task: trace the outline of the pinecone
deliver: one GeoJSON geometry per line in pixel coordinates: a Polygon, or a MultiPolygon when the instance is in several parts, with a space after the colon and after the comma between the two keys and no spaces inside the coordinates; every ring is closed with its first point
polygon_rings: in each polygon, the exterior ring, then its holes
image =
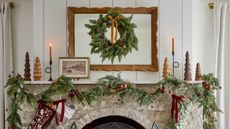
{"type": "Polygon", "coordinates": [[[109,44],[108,43],[104,43],[104,48],[108,48],[109,46],[109,44]]]}
{"type": "Polygon", "coordinates": [[[124,83],[117,85],[116,90],[118,92],[124,90],[128,87],[128,84],[127,83],[124,83]]]}
{"type": "Polygon", "coordinates": [[[167,92],[165,91],[165,87],[161,87],[163,88],[160,88],[160,92],[163,93],[167,92]]]}
{"type": "Polygon", "coordinates": [[[96,29],[96,30],[99,34],[100,30],[100,29],[96,29]]]}
{"type": "Polygon", "coordinates": [[[76,94],[77,96],[77,94],[76,90],[70,90],[68,94],[69,97],[71,98],[75,96],[76,94]]]}
{"type": "Polygon", "coordinates": [[[21,75],[19,74],[17,74],[16,78],[20,80],[22,80],[23,79],[21,75]]]}
{"type": "Polygon", "coordinates": [[[208,81],[203,81],[202,84],[203,88],[209,91],[213,88],[212,87],[209,83],[208,81]]]}

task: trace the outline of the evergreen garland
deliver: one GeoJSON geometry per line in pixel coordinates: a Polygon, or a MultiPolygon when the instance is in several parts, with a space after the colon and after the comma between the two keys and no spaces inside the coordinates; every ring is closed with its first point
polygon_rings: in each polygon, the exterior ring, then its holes
{"type": "MultiPolygon", "coordinates": [[[[103,16],[103,14],[100,14],[98,19],[96,20],[89,20],[89,24],[85,24],[86,27],[90,29],[89,33],[87,33],[91,36],[92,42],[91,40],[90,46],[92,46],[91,50],[91,54],[95,53],[96,54],[100,54],[101,59],[102,57],[102,62],[106,59],[111,60],[112,64],[117,56],[120,62],[123,56],[124,58],[128,53],[132,52],[132,49],[138,50],[138,40],[134,32],[134,28],[138,27],[133,23],[131,23],[132,16],[128,17],[126,17],[122,15],[117,11],[113,10],[109,10],[107,15],[103,16]],[[107,33],[107,28],[111,28],[111,29],[115,27],[117,30],[120,36],[120,38],[116,40],[117,35],[116,31],[115,38],[115,42],[113,37],[110,41],[105,35],[106,31],[107,33]]],[[[113,35],[113,34],[114,33],[110,34],[113,35]]]]}
{"type": "MultiPolygon", "coordinates": [[[[7,93],[11,98],[11,107],[9,110],[9,115],[7,120],[12,129],[20,129],[21,125],[21,120],[18,111],[22,109],[20,109],[20,105],[24,103],[25,99],[32,107],[36,108],[36,102],[41,99],[47,102],[52,103],[52,97],[60,95],[67,96],[70,92],[74,91],[74,96],[68,96],[75,99],[79,102],[83,104],[92,104],[92,102],[96,101],[98,97],[107,96],[114,94],[118,94],[122,102],[124,102],[126,98],[131,97],[136,98],[136,101],[141,105],[149,105],[155,100],[161,97],[165,97],[169,95],[169,93],[173,93],[177,92],[184,96],[185,100],[181,102],[179,110],[180,116],[179,120],[183,120],[188,107],[192,103],[199,103],[203,110],[203,129],[215,129],[216,119],[214,113],[220,112],[215,101],[214,91],[220,89],[218,81],[212,74],[208,74],[203,76],[203,80],[207,81],[207,83],[213,88],[207,88],[202,84],[191,84],[178,79],[172,76],[169,76],[158,83],[159,88],[151,93],[145,91],[139,88],[135,87],[134,84],[122,79],[119,75],[118,77],[112,76],[106,76],[98,79],[97,86],[87,90],[80,91],[76,90],[74,85],[70,78],[62,76],[55,81],[44,91],[35,96],[29,93],[27,89],[23,88],[24,82],[22,78],[18,75],[14,75],[9,78],[7,85],[8,88],[7,93]],[[121,90],[117,90],[122,84],[126,84],[128,86],[121,90]],[[165,92],[168,92],[166,95],[165,92]]],[[[180,121],[176,124],[172,118],[169,120],[168,129],[180,129],[180,121]]]]}

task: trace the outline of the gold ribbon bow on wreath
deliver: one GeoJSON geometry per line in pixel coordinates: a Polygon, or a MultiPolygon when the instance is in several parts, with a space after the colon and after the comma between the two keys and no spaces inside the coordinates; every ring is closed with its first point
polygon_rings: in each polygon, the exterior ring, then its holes
{"type": "Polygon", "coordinates": [[[115,43],[117,39],[118,27],[118,21],[120,18],[124,18],[120,15],[114,18],[112,16],[108,16],[108,19],[112,20],[111,21],[111,43],[114,44],[115,43]],[[116,30],[115,33],[115,39],[114,36],[114,25],[116,30]]]}

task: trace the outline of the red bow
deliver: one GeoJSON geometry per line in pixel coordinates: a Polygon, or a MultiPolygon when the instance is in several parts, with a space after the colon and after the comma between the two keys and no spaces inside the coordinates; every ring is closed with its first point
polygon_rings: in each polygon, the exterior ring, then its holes
{"type": "Polygon", "coordinates": [[[182,100],[183,100],[183,96],[178,96],[174,94],[172,94],[172,102],[171,113],[171,117],[176,121],[174,122],[178,123],[179,115],[179,105],[182,100]]]}

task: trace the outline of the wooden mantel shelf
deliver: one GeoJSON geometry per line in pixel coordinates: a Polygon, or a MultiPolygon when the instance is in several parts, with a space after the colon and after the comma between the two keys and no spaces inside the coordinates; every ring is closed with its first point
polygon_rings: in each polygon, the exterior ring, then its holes
{"type": "MultiPolygon", "coordinates": [[[[52,81],[25,81],[25,84],[28,85],[49,85],[53,83],[52,81]]],[[[85,82],[81,81],[82,82],[73,81],[74,84],[87,85],[92,85],[97,83],[92,81],[88,82],[90,81],[85,82]]],[[[134,82],[134,84],[140,85],[144,84],[142,85],[155,85],[158,83],[154,82],[134,82]]]]}
{"type": "MultiPolygon", "coordinates": [[[[49,85],[53,83],[52,81],[25,81],[25,84],[28,85],[49,85]]],[[[84,85],[93,85],[97,83],[92,81],[90,83],[89,81],[85,82],[81,81],[81,82],[74,81],[73,83],[75,84],[84,85]]],[[[134,82],[134,84],[141,85],[155,85],[158,83],[156,82],[134,82]]],[[[202,81],[191,81],[187,83],[192,83],[197,84],[202,83],[202,81]]]]}

